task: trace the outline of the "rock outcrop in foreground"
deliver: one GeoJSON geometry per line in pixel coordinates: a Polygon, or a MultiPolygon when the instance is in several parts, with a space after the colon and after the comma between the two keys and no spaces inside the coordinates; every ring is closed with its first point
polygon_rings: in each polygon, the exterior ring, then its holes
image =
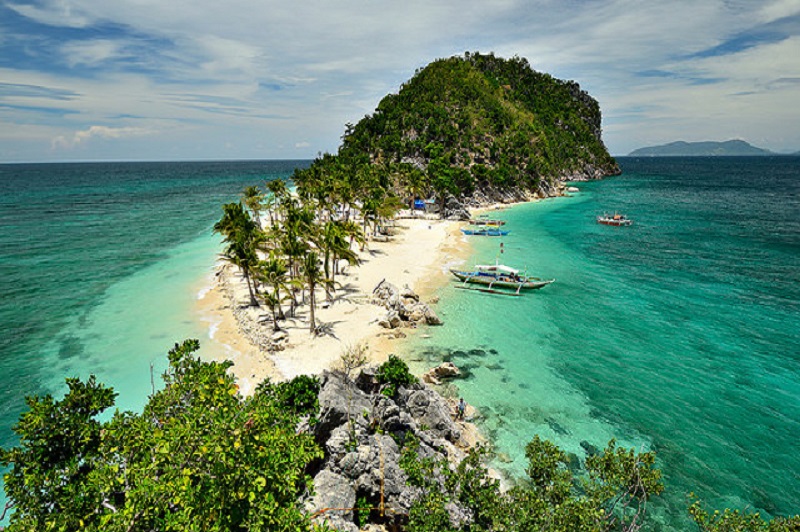
{"type": "Polygon", "coordinates": [[[453,409],[444,398],[423,383],[398,387],[393,398],[381,394],[375,368],[363,370],[355,380],[340,372],[325,372],[321,377],[319,398],[320,408],[318,421],[310,429],[325,452],[325,457],[314,475],[315,495],[306,502],[306,509],[339,530],[358,532],[352,509],[365,503],[371,508],[382,509],[387,525],[403,521],[418,493],[416,489],[406,484],[406,476],[399,464],[401,448],[406,439],[413,436],[419,441],[419,454],[423,457],[444,458],[456,464],[466,456],[462,425],[453,420],[453,409]]]}

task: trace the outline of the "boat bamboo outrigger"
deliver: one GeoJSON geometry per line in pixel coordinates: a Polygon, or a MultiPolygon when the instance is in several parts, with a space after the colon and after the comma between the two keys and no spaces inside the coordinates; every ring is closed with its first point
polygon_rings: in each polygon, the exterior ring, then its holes
{"type": "Polygon", "coordinates": [[[461,229],[462,233],[466,235],[483,236],[505,236],[509,234],[510,230],[502,230],[495,227],[487,226],[486,227],[474,228],[475,229],[465,228],[461,229]]]}
{"type": "Polygon", "coordinates": [[[451,269],[451,273],[458,279],[464,283],[457,288],[471,289],[485,292],[519,296],[521,290],[528,290],[539,289],[555,281],[555,279],[546,280],[536,277],[520,274],[519,270],[500,264],[493,265],[477,265],[473,271],[466,271],[451,269]],[[486,288],[468,288],[468,284],[480,285],[486,288]],[[514,289],[514,293],[501,290],[495,288],[514,289]]]}

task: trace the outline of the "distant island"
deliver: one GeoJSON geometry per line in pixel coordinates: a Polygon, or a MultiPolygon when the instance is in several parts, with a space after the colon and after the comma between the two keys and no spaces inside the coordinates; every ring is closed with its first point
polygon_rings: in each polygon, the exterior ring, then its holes
{"type": "Polygon", "coordinates": [[[656,157],[665,156],[748,156],[775,155],[773,152],[753,146],[744,140],[729,140],[722,142],[709,141],[699,142],[692,142],[678,141],[663,145],[640,148],[631,152],[628,156],[656,157]]]}

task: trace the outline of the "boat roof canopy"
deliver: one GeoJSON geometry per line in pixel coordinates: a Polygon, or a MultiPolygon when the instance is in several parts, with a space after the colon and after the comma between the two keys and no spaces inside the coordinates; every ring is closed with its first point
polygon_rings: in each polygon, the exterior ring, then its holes
{"type": "Polygon", "coordinates": [[[498,265],[476,265],[476,269],[482,271],[499,271],[504,272],[510,274],[518,274],[519,270],[503,265],[496,264],[498,265]]]}

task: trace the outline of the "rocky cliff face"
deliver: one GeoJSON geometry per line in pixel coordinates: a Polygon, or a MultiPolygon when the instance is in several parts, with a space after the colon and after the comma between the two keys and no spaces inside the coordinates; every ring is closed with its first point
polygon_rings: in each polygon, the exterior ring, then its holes
{"type": "MultiPolygon", "coordinates": [[[[315,495],[306,502],[306,509],[338,530],[356,532],[353,509],[359,504],[375,508],[373,514],[383,514],[382,520],[387,526],[404,521],[413,502],[418,495],[416,489],[406,485],[406,476],[399,464],[402,443],[413,435],[419,442],[419,455],[426,457],[435,457],[457,462],[464,458],[462,428],[453,418],[453,409],[440,395],[422,383],[399,388],[393,397],[381,395],[374,368],[364,370],[353,380],[342,372],[325,372],[321,378],[319,421],[310,428],[325,452],[325,458],[314,470],[315,495]]],[[[464,510],[453,508],[456,513],[464,510]]]]}

